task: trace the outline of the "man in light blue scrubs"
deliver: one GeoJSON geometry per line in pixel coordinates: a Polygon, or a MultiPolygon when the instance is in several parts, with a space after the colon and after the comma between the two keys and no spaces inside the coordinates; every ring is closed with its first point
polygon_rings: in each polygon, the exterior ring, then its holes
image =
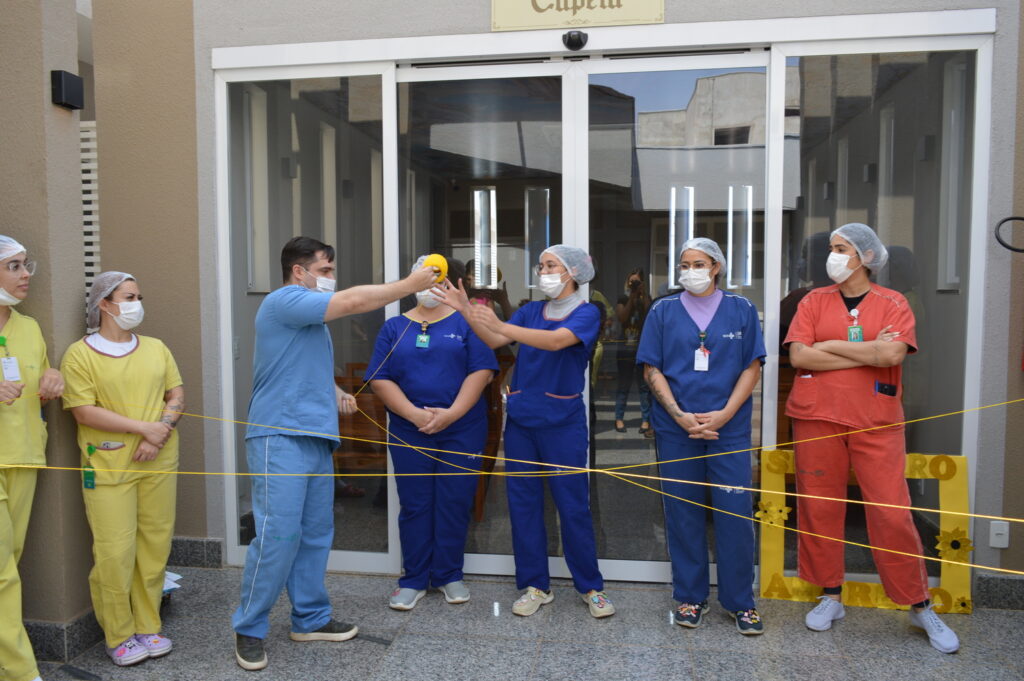
{"type": "Polygon", "coordinates": [[[281,258],[284,285],[267,296],[257,311],[253,384],[245,443],[251,482],[256,536],[249,545],[241,587],[241,602],[231,621],[236,634],[236,660],[243,669],[256,671],[268,666],[264,646],[270,610],[286,585],[292,605],[290,638],[295,641],[345,641],[357,635],[357,626],[335,620],[323,579],[333,538],[333,451],[338,440],[338,413],[354,413],[356,400],[335,387],[333,345],[326,323],[343,316],[367,312],[431,287],[436,276],[433,268],[421,268],[400,281],[377,285],[356,286],[336,293],[334,248],[307,237],[295,237],[283,247],[281,258]]]}

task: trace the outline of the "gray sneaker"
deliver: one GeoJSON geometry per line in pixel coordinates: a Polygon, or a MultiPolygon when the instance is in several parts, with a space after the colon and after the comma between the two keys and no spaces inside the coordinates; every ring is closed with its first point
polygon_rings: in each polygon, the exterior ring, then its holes
{"type": "Polygon", "coordinates": [[[816,631],[826,631],[830,629],[834,620],[842,619],[845,615],[845,609],[841,602],[831,598],[827,594],[819,597],[819,604],[805,616],[805,624],[807,628],[816,631]]]}
{"type": "Polygon", "coordinates": [[[389,601],[389,607],[396,610],[407,611],[413,609],[418,602],[426,594],[426,590],[419,590],[399,587],[394,590],[391,595],[389,601]]]}
{"type": "Polygon", "coordinates": [[[444,585],[441,588],[447,603],[452,604],[457,604],[464,603],[470,600],[470,592],[462,580],[457,580],[444,585]]]}
{"type": "Polygon", "coordinates": [[[926,632],[933,647],[943,653],[955,653],[959,648],[959,641],[957,635],[947,626],[943,622],[934,611],[934,604],[930,604],[920,611],[915,611],[912,607],[909,613],[911,625],[922,629],[926,632]]]}

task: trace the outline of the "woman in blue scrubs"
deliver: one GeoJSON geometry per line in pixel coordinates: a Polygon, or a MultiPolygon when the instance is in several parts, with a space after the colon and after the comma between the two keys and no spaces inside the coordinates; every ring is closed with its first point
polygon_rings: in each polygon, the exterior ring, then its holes
{"type": "Polygon", "coordinates": [[[715,284],[727,266],[720,247],[711,239],[695,238],[684,243],[679,262],[679,282],[685,292],[658,299],[649,312],[636,355],[656,400],[652,414],[662,478],[711,484],[715,487],[681,482],[662,481],[668,545],[672,565],[674,598],[680,603],[674,614],[675,623],[688,628],[698,628],[707,610],[710,580],[705,522],[707,505],[713,506],[719,602],[733,616],[741,635],[763,634],[764,626],[755,606],[753,591],[754,532],[751,518],[752,494],[729,487],[751,487],[751,435],[752,395],[766,353],[756,307],[744,297],[724,293],[715,284]]]}
{"type": "Polygon", "coordinates": [[[603,590],[603,579],[598,567],[592,517],[590,511],[587,473],[549,475],[560,466],[586,468],[588,460],[588,427],[583,397],[588,362],[599,333],[600,313],[596,306],[585,301],[577,289],[595,276],[592,260],[583,249],[555,244],[541,254],[538,268],[539,288],[550,300],[530,302],[518,309],[507,323],[500,321],[488,306],[471,305],[460,282],[459,289],[446,288],[444,301],[463,312],[481,339],[493,348],[517,341],[519,349],[506,405],[505,448],[508,497],[518,589],[526,590],[511,608],[516,615],[529,616],[554,599],[549,582],[543,482],[545,476],[558,511],[565,559],[577,590],[594,618],[614,615],[614,607],[603,590]],[[542,467],[532,462],[556,465],[542,467]]]}
{"type": "MultiPolygon", "coordinates": [[[[374,393],[384,402],[390,416],[389,445],[401,507],[399,522],[404,572],[390,598],[389,607],[398,610],[411,610],[431,586],[439,587],[448,603],[463,603],[471,598],[462,571],[470,508],[477,485],[477,475],[445,475],[470,469],[479,472],[488,429],[486,405],[481,393],[499,368],[494,353],[475,335],[461,314],[442,305],[428,290],[417,294],[417,306],[404,314],[387,320],[381,329],[364,379],[371,382],[374,393]]],[[[449,261],[450,271],[461,273],[461,262],[449,261]]],[[[425,256],[418,260],[412,271],[422,268],[425,256]]]]}

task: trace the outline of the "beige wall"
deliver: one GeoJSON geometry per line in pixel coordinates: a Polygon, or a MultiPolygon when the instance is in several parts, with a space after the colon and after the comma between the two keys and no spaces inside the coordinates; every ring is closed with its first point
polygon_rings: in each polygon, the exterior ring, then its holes
{"type": "MultiPolygon", "coordinates": [[[[100,178],[101,268],[135,273],[145,299],[146,320],[141,332],[163,339],[174,354],[184,381],[188,412],[203,414],[199,313],[202,302],[199,290],[195,116],[195,76],[191,2],[107,0],[93,4],[93,57],[100,178]]],[[[179,477],[176,535],[207,536],[205,482],[200,476],[179,477]]],[[[181,471],[203,471],[202,421],[186,416],[181,422],[181,471]]]]}
{"type": "MultiPolygon", "coordinates": [[[[1021,491],[1024,480],[1024,403],[1007,406],[1006,449],[1004,476],[1004,497],[1003,516],[1024,519],[1024,495],[1021,491]]],[[[1007,399],[1024,398],[1024,369],[1022,365],[1024,349],[1024,254],[1013,254],[1011,262],[1011,290],[1007,395],[1007,399]]],[[[1016,119],[1016,149],[1013,195],[1013,215],[1024,216],[1024,48],[1020,48],[1019,66],[1016,119]]],[[[1024,523],[1011,523],[1010,546],[1004,552],[1001,568],[1024,570],[1024,523]]],[[[1024,223],[1017,222],[1003,227],[1004,238],[1012,233],[1015,237],[1013,245],[1024,249],[1024,223]]],[[[1024,31],[1024,13],[1021,14],[1021,27],[1024,31]]],[[[987,541],[987,537],[979,537],[975,542],[987,541]]]]}
{"type": "MultiPolygon", "coordinates": [[[[78,71],[75,4],[57,0],[6,4],[0,30],[0,93],[0,207],[0,232],[19,239],[40,264],[28,299],[18,309],[40,322],[53,365],[58,363],[64,349],[81,333],[83,277],[80,190],[75,168],[78,164],[78,114],[50,104],[50,70],[78,71]]],[[[24,616],[31,620],[66,621],[90,608],[86,578],[90,562],[90,535],[85,522],[78,474],[71,472],[49,471],[40,474],[25,553],[20,566],[24,584],[24,616]]],[[[48,463],[52,466],[78,466],[78,456],[72,420],[54,402],[44,408],[49,424],[48,463]]]]}

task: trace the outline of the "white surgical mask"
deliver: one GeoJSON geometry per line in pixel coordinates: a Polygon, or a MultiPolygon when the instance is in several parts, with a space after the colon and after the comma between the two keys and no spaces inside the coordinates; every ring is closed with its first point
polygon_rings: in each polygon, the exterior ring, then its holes
{"type": "Polygon", "coordinates": [[[17,298],[4,289],[5,288],[0,287],[0,305],[7,306],[15,306],[21,302],[21,299],[17,298]]]}
{"type": "Polygon", "coordinates": [[[856,270],[847,268],[851,256],[849,255],[834,252],[829,254],[826,264],[826,270],[829,278],[838,284],[842,283],[856,270]]]}
{"type": "Polygon", "coordinates": [[[567,282],[562,282],[562,273],[555,273],[553,274],[543,274],[539,276],[539,282],[538,286],[545,295],[551,298],[555,298],[561,294],[565,287],[567,282]]]}
{"type": "MultiPolygon", "coordinates": [[[[326,293],[332,293],[336,292],[337,281],[334,279],[326,277],[315,276],[316,283],[315,288],[316,291],[326,293]]],[[[305,270],[310,276],[314,276],[312,272],[305,270]]]]}
{"type": "Polygon", "coordinates": [[[678,283],[686,290],[692,294],[701,294],[705,292],[711,284],[711,278],[709,269],[696,269],[693,268],[681,271],[678,278],[678,283]]]}
{"type": "Polygon", "coordinates": [[[125,331],[131,330],[141,324],[144,318],[144,311],[142,301],[128,301],[119,303],[120,314],[116,315],[111,315],[118,326],[125,331]]]}
{"type": "Polygon", "coordinates": [[[430,290],[418,292],[415,295],[417,303],[425,308],[430,309],[437,307],[440,303],[440,301],[432,295],[430,290]]]}

